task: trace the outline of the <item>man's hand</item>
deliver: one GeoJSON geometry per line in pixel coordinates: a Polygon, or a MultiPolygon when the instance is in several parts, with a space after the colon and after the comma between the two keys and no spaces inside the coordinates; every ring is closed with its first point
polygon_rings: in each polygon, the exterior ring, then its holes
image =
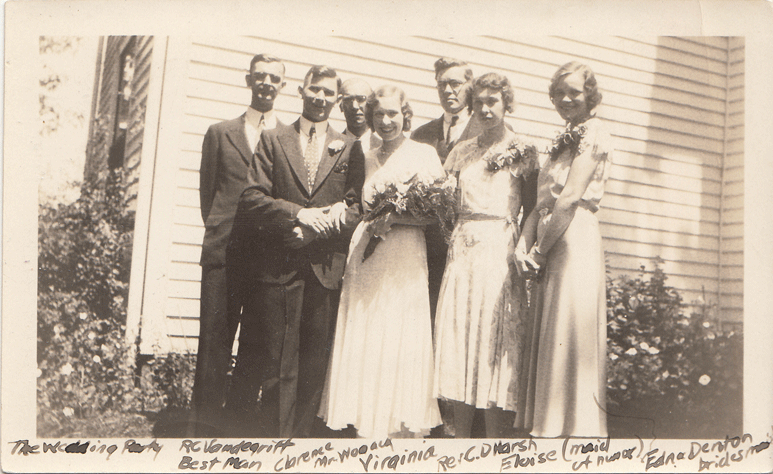
{"type": "Polygon", "coordinates": [[[332,205],[327,215],[331,226],[335,229],[336,232],[340,232],[342,226],[347,224],[346,220],[348,207],[344,202],[339,202],[332,205]]]}
{"type": "Polygon", "coordinates": [[[285,243],[289,248],[296,249],[302,248],[312,242],[316,238],[317,234],[309,228],[304,226],[297,226],[293,228],[292,235],[285,238],[285,243]]]}
{"type": "Polygon", "coordinates": [[[328,214],[331,208],[327,207],[328,208],[305,208],[300,210],[297,215],[297,221],[302,226],[310,229],[317,233],[320,237],[327,238],[333,235],[336,230],[328,214]]]}

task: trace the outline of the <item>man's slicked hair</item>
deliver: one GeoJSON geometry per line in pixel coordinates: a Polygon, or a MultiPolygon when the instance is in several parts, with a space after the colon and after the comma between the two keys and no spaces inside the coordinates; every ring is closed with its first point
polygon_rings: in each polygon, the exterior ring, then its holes
{"type": "Polygon", "coordinates": [[[473,73],[467,62],[462,61],[446,57],[441,57],[434,63],[435,75],[436,80],[440,75],[448,69],[454,67],[465,67],[465,80],[470,81],[473,77],[473,73]]]}
{"type": "Polygon", "coordinates": [[[338,76],[336,71],[331,67],[323,65],[314,65],[308,71],[304,78],[303,86],[304,88],[315,78],[322,77],[335,78],[337,83],[337,89],[336,93],[341,90],[343,80],[338,76]]]}
{"type": "Polygon", "coordinates": [[[285,73],[285,66],[283,62],[280,58],[270,55],[264,53],[260,53],[255,55],[252,59],[250,63],[250,72],[254,65],[259,62],[264,62],[268,63],[275,62],[279,62],[282,66],[282,70],[283,76],[285,73]]]}

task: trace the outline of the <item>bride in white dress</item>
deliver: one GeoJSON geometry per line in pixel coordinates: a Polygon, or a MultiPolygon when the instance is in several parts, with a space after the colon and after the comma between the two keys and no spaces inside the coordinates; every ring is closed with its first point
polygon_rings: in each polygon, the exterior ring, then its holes
{"type": "MultiPolygon", "coordinates": [[[[434,364],[428,290],[424,222],[409,216],[392,216],[389,221],[391,227],[370,255],[363,259],[365,250],[374,232],[372,222],[361,222],[353,234],[344,277],[331,361],[319,416],[333,429],[342,429],[350,425],[356,427],[359,437],[370,438],[423,436],[440,423],[437,401],[432,394],[434,364]]],[[[374,196],[388,184],[406,183],[415,175],[440,179],[445,173],[433,147],[408,140],[403,133],[409,129],[412,112],[403,91],[393,86],[383,86],[372,94],[366,105],[366,120],[383,141],[382,147],[367,153],[365,157],[366,180],[363,190],[363,205],[366,211],[374,196]]]]}

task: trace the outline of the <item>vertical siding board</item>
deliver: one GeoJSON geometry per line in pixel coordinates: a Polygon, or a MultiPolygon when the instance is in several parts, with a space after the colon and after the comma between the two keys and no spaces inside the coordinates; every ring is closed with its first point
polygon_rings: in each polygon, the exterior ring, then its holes
{"type": "Polygon", "coordinates": [[[721,316],[735,322],[741,322],[743,313],[743,231],[744,215],[743,168],[744,115],[738,111],[743,111],[745,78],[744,49],[744,38],[732,37],[728,39],[728,81],[727,144],[722,185],[725,199],[723,203],[723,220],[720,232],[720,283],[719,292],[720,296],[721,316]]]}

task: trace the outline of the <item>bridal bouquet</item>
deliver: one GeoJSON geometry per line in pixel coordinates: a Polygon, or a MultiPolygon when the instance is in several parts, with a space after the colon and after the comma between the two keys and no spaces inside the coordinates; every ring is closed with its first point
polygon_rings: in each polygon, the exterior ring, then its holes
{"type": "Polygon", "coordinates": [[[438,223],[446,241],[450,241],[455,219],[455,193],[457,184],[454,175],[436,179],[430,176],[415,174],[407,180],[400,180],[396,182],[380,183],[375,185],[375,195],[369,203],[370,209],[362,219],[366,222],[370,222],[374,231],[363,257],[363,261],[369,257],[390,227],[389,219],[395,215],[405,215],[420,219],[429,219],[438,223]]]}

